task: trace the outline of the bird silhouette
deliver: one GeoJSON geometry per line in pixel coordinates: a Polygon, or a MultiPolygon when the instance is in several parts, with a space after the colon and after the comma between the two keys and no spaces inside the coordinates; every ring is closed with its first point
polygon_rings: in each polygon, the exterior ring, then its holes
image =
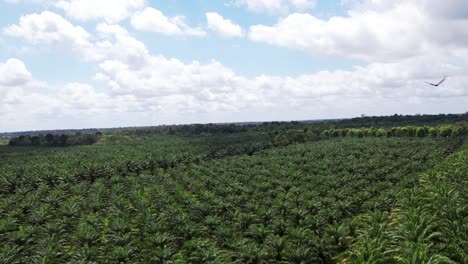
{"type": "Polygon", "coordinates": [[[443,83],[446,79],[448,77],[444,77],[441,81],[436,84],[428,82],[425,82],[428,84],[436,87],[443,83]]]}

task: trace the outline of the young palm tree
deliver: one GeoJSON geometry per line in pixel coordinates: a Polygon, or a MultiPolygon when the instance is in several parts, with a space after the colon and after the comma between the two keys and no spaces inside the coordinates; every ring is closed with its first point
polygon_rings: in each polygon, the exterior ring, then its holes
{"type": "Polygon", "coordinates": [[[283,260],[284,260],[284,250],[287,246],[287,241],[286,237],[282,237],[277,235],[271,235],[266,238],[265,244],[270,253],[270,254],[274,259],[274,260],[279,262],[283,260]]]}
{"type": "Polygon", "coordinates": [[[0,263],[4,264],[17,263],[21,263],[21,255],[22,247],[14,244],[7,243],[2,245],[0,248],[0,263]]]}

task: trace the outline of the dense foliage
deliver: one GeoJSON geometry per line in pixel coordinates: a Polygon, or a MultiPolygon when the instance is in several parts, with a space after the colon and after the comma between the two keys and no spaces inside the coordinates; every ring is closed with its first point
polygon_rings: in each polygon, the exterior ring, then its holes
{"type": "Polygon", "coordinates": [[[85,134],[94,134],[97,132],[109,131],[113,131],[117,129],[104,129],[100,130],[98,129],[93,128],[89,129],[71,129],[49,130],[28,131],[14,132],[4,132],[0,133],[0,138],[3,137],[9,138],[29,135],[30,136],[36,136],[50,134],[57,135],[55,134],[59,135],[66,134],[64,135],[85,134]]]}
{"type": "Polygon", "coordinates": [[[416,184],[418,179],[416,173],[429,169],[454,150],[460,142],[457,138],[351,138],[320,140],[306,136],[315,134],[306,130],[284,131],[280,133],[274,132],[256,132],[220,133],[213,135],[182,136],[145,134],[141,137],[120,141],[110,140],[103,144],[68,148],[0,147],[0,259],[6,263],[116,263],[120,262],[143,263],[274,263],[278,262],[301,263],[335,263],[350,249],[355,248],[361,236],[360,221],[354,221],[370,211],[383,212],[392,210],[397,193],[416,184]],[[274,140],[280,135],[286,135],[287,144],[272,144],[281,140],[274,140]]]}
{"type": "Polygon", "coordinates": [[[369,128],[352,128],[334,129],[324,130],[320,135],[327,137],[360,137],[358,138],[367,137],[417,137],[421,138],[426,137],[458,137],[468,135],[468,126],[446,125],[442,126],[435,127],[419,126],[394,127],[390,128],[378,128],[373,127],[369,128]]]}
{"type": "Polygon", "coordinates": [[[64,146],[87,145],[91,145],[97,143],[102,136],[102,132],[97,132],[93,134],[83,134],[79,133],[71,135],[67,134],[50,134],[42,135],[44,134],[34,135],[23,135],[16,137],[11,138],[9,141],[10,146],[51,146],[55,147],[60,146],[64,147],[64,146]]]}
{"type": "Polygon", "coordinates": [[[465,143],[461,150],[433,168],[421,174],[417,185],[413,188],[404,190],[398,194],[395,206],[390,210],[381,211],[377,210],[364,214],[357,219],[358,227],[356,242],[351,246],[349,251],[344,254],[343,262],[362,263],[468,263],[468,198],[466,192],[468,188],[468,142],[465,143]]]}
{"type": "Polygon", "coordinates": [[[340,127],[370,127],[374,126],[379,127],[410,126],[432,126],[448,124],[468,124],[468,112],[463,114],[449,114],[427,115],[400,115],[396,114],[391,116],[366,116],[364,115],[360,117],[336,121],[332,122],[335,123],[340,127]]]}

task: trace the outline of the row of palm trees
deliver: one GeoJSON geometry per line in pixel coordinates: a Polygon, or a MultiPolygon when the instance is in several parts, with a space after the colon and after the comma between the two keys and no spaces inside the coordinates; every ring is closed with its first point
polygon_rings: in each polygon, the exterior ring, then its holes
{"type": "Polygon", "coordinates": [[[362,218],[358,239],[343,257],[357,263],[468,263],[468,224],[467,220],[468,212],[466,190],[468,186],[468,143],[465,143],[459,151],[450,156],[446,160],[430,170],[417,176],[418,182],[414,188],[404,190],[399,193],[395,204],[390,213],[377,211],[365,214],[362,218]]]}

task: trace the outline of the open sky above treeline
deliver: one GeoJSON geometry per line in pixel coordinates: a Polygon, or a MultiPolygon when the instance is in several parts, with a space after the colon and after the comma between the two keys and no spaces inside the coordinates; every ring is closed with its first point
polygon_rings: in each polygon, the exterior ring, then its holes
{"type": "Polygon", "coordinates": [[[362,115],[460,113],[467,112],[468,98],[468,3],[464,0],[335,0],[197,0],[193,1],[177,0],[145,1],[141,0],[0,0],[0,131],[12,131],[69,128],[138,126],[166,124],[344,118],[362,115]],[[437,82],[445,76],[449,78],[436,88],[424,82],[437,82]]]}

